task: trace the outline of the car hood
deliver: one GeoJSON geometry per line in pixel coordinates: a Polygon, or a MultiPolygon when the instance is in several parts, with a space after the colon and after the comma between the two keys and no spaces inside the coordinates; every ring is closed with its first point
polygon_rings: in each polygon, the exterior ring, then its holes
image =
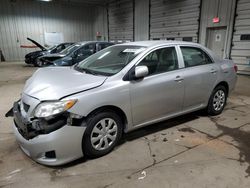
{"type": "Polygon", "coordinates": [[[47,57],[65,57],[66,55],[65,54],[55,53],[53,54],[49,54],[45,56],[47,57]]]}
{"type": "Polygon", "coordinates": [[[57,100],[69,95],[70,95],[87,90],[97,87],[103,84],[107,77],[88,74],[76,71],[71,67],[48,67],[46,68],[38,69],[33,75],[32,77],[28,79],[25,85],[23,92],[24,93],[32,97],[39,99],[40,101],[49,100],[57,100]]]}
{"type": "Polygon", "coordinates": [[[29,38],[26,39],[30,41],[33,43],[43,51],[48,50],[46,48],[37,42],[29,38]]]}
{"type": "Polygon", "coordinates": [[[48,57],[48,59],[57,57],[60,58],[67,56],[64,54],[56,53],[54,54],[49,54],[42,56],[42,58],[47,59],[48,57]]]}

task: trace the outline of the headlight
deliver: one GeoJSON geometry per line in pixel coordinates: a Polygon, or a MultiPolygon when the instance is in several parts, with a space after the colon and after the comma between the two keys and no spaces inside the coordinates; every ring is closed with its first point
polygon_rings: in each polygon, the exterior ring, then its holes
{"type": "Polygon", "coordinates": [[[54,115],[65,111],[69,109],[75,104],[77,100],[66,100],[64,101],[46,102],[39,104],[35,110],[34,116],[35,115],[37,117],[46,117],[54,115]]]}

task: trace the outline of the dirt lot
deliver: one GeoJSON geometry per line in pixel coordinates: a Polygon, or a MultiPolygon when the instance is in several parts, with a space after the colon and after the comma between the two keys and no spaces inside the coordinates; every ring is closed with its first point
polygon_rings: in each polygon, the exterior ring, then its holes
{"type": "Polygon", "coordinates": [[[30,159],[21,151],[16,142],[12,129],[12,118],[4,118],[4,114],[11,108],[13,102],[19,98],[22,89],[25,81],[36,69],[34,67],[26,66],[23,62],[11,63],[2,63],[0,65],[0,187],[41,187],[45,188],[52,187],[130,187],[164,187],[169,188],[182,187],[213,188],[218,187],[229,188],[250,187],[250,77],[244,76],[239,76],[237,86],[235,90],[230,97],[225,110],[221,115],[214,117],[208,117],[200,112],[190,114],[144,128],[125,135],[120,145],[111,153],[103,157],[91,160],[81,159],[64,166],[58,167],[48,167],[38,164],[30,159]]]}

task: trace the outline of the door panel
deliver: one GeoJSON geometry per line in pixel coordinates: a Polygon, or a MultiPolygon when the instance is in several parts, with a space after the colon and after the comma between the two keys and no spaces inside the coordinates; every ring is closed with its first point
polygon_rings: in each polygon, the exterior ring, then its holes
{"type": "Polygon", "coordinates": [[[216,65],[212,64],[207,64],[209,65],[203,65],[194,67],[186,68],[183,74],[185,89],[185,95],[184,100],[183,111],[188,110],[202,106],[206,105],[207,102],[211,93],[213,86],[217,79],[217,74],[216,72],[212,73],[214,69],[218,71],[218,69],[216,65]]]}
{"type": "Polygon", "coordinates": [[[141,66],[147,66],[149,70],[149,75],[143,79],[135,81],[131,81],[130,85],[131,103],[133,119],[134,125],[137,125],[158,119],[181,111],[183,102],[184,92],[184,85],[182,79],[182,70],[178,70],[179,65],[175,47],[166,47],[155,50],[147,55],[138,65],[141,66]]]}
{"type": "Polygon", "coordinates": [[[147,77],[140,81],[135,81],[131,82],[130,86],[131,96],[131,102],[133,118],[134,125],[136,125],[152,120],[159,118],[181,111],[184,93],[184,86],[182,81],[175,80],[177,76],[182,76],[182,70],[176,70],[178,71],[169,72],[147,77]]]}
{"type": "Polygon", "coordinates": [[[226,27],[221,27],[217,28],[209,28],[208,31],[207,43],[207,47],[213,51],[219,56],[222,58],[224,57],[225,42],[226,32],[226,27]]]}
{"type": "Polygon", "coordinates": [[[185,66],[183,73],[184,82],[185,88],[185,94],[183,107],[183,111],[190,110],[201,107],[206,105],[214,85],[217,79],[217,73],[219,69],[215,63],[211,59],[202,49],[196,47],[184,46],[180,47],[182,53],[185,66]]]}

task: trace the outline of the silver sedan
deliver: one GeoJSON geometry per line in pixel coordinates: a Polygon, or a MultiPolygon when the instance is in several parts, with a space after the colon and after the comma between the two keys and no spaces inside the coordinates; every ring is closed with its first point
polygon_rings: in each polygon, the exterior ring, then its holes
{"type": "Polygon", "coordinates": [[[116,45],[105,49],[93,55],[73,67],[50,67],[37,70],[26,83],[20,100],[14,103],[13,111],[14,119],[14,131],[18,142],[25,153],[39,163],[50,165],[60,165],[84,156],[97,157],[107,154],[116,146],[124,133],[158,122],[198,110],[205,109],[209,115],[216,115],[221,113],[225,107],[228,96],[235,86],[237,68],[231,60],[222,60],[207,48],[195,43],[171,41],[142,41],[116,45]]]}

